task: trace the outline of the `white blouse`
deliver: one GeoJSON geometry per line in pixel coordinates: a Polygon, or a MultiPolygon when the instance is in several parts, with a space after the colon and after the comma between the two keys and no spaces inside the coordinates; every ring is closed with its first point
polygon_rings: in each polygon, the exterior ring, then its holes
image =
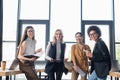
{"type": "Polygon", "coordinates": [[[26,43],[26,47],[25,50],[24,55],[33,55],[35,52],[35,47],[36,41],[29,38],[28,38],[25,40],[27,44],[26,43]]]}

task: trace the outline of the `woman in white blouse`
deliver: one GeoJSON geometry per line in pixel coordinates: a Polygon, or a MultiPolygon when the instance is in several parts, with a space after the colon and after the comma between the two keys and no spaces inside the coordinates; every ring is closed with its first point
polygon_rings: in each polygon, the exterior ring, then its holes
{"type": "Polygon", "coordinates": [[[35,50],[36,39],[35,41],[34,36],[35,35],[34,32],[34,30],[32,26],[27,26],[25,29],[23,36],[19,45],[19,49],[18,58],[20,60],[19,63],[20,70],[22,70],[24,72],[27,79],[28,80],[39,80],[39,79],[35,71],[34,62],[36,59],[36,57],[32,57],[30,58],[24,57],[27,55],[33,55],[41,51],[42,49],[41,48],[36,51],[35,50]]]}

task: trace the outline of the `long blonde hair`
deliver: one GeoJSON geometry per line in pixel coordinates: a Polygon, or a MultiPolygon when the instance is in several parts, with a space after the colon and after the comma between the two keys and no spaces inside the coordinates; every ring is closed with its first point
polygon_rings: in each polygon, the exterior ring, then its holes
{"type": "Polygon", "coordinates": [[[63,33],[61,29],[57,29],[54,34],[52,44],[55,44],[57,40],[56,38],[56,34],[59,30],[61,34],[61,38],[60,41],[63,42],[63,33]]]}

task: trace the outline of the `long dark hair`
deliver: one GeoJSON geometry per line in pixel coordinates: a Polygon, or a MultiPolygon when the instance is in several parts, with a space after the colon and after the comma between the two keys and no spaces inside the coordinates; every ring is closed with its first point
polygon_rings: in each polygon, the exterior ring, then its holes
{"type": "MultiPolygon", "coordinates": [[[[23,35],[20,42],[19,47],[21,45],[23,41],[24,41],[28,38],[27,31],[28,29],[32,28],[33,30],[35,29],[31,26],[27,26],[24,31],[23,35]]],[[[33,39],[34,41],[35,37],[34,35],[32,39],[33,39]]]]}

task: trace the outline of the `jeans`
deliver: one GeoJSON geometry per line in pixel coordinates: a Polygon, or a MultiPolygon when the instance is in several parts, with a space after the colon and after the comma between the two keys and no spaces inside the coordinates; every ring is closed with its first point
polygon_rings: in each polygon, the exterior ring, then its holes
{"type": "Polygon", "coordinates": [[[97,77],[97,75],[95,71],[95,69],[88,78],[88,80],[106,80],[107,78],[107,76],[103,78],[101,78],[97,77]]]}

